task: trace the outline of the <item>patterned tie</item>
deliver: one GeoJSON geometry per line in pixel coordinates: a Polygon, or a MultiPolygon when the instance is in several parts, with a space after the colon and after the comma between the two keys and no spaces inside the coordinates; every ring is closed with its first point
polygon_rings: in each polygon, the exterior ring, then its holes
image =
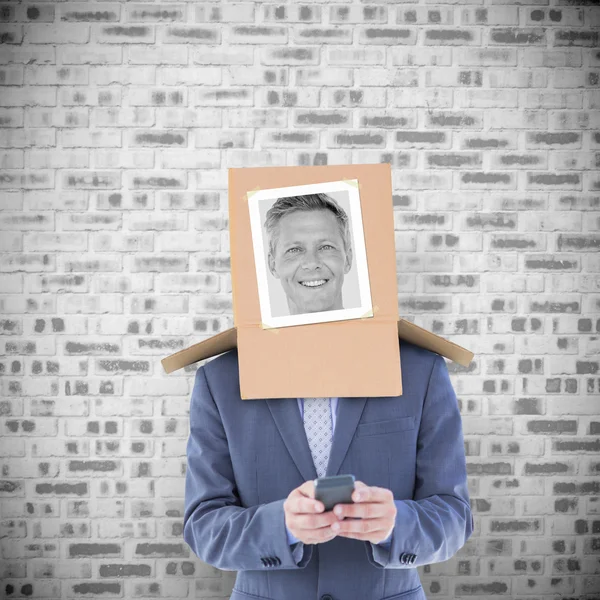
{"type": "Polygon", "coordinates": [[[309,446],[318,476],[320,478],[325,476],[329,458],[332,441],[332,421],[330,411],[330,398],[304,398],[304,411],[303,420],[309,446]]]}

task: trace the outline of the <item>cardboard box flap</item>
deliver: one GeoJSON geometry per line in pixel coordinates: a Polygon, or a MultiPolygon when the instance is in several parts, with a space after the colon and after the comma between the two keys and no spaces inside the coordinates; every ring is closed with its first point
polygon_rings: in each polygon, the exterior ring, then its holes
{"type": "Polygon", "coordinates": [[[404,319],[400,318],[398,321],[398,334],[400,339],[403,339],[421,347],[437,353],[465,367],[469,365],[474,356],[472,352],[454,343],[428,331],[404,319]]]}
{"type": "Polygon", "coordinates": [[[164,370],[168,374],[202,360],[224,353],[237,347],[237,329],[233,327],[214,336],[175,353],[161,360],[164,370]]]}
{"type": "MultiPolygon", "coordinates": [[[[164,370],[168,374],[197,362],[223,353],[237,347],[237,331],[234,327],[160,360],[164,370]]],[[[463,366],[468,366],[474,356],[472,352],[454,343],[428,331],[400,317],[398,321],[398,337],[416,345],[437,353],[463,366]]]]}

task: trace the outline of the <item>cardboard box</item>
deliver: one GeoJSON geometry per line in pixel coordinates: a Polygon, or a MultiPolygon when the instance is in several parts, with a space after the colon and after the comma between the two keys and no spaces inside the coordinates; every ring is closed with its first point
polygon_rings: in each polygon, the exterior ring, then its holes
{"type": "Polygon", "coordinates": [[[396,260],[390,164],[379,164],[302,167],[273,167],[229,169],[229,208],[234,327],[161,360],[167,373],[238,347],[241,399],[304,397],[370,397],[397,396],[402,394],[402,379],[400,365],[401,340],[405,340],[438,353],[466,367],[474,357],[472,352],[398,317],[396,260]],[[264,261],[264,256],[256,256],[256,230],[251,227],[252,196],[255,191],[314,184],[355,181],[358,185],[372,310],[359,318],[280,327],[268,327],[262,320],[256,260],[264,261]]]}

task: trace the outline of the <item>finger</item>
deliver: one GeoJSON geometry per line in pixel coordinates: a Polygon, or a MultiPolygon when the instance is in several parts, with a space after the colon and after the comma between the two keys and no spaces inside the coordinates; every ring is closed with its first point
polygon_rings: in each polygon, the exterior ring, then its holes
{"type": "Polygon", "coordinates": [[[334,507],[333,511],[338,517],[342,519],[346,517],[366,519],[381,518],[387,516],[389,513],[390,509],[388,505],[383,503],[363,502],[362,501],[354,504],[339,504],[334,507]]]}
{"type": "Polygon", "coordinates": [[[314,537],[307,537],[308,543],[315,544],[324,543],[329,541],[337,537],[335,532],[327,532],[329,533],[324,533],[314,537]]]}
{"type": "Polygon", "coordinates": [[[291,511],[297,514],[309,514],[322,513],[324,509],[323,503],[317,500],[308,497],[300,496],[291,501],[291,511]]]}
{"type": "Polygon", "coordinates": [[[331,524],[338,520],[336,516],[330,511],[319,515],[301,514],[295,515],[293,521],[293,526],[298,529],[313,530],[324,528],[329,528],[331,524]]]}
{"type": "Polygon", "coordinates": [[[368,533],[350,532],[338,532],[338,536],[341,537],[366,541],[370,540],[376,535],[372,532],[368,533]]]}
{"type": "Polygon", "coordinates": [[[319,542],[321,543],[329,541],[337,537],[337,533],[335,532],[330,532],[326,534],[319,538],[319,542]]]}
{"type": "Polygon", "coordinates": [[[347,520],[338,522],[339,529],[335,530],[338,535],[348,533],[352,533],[356,534],[359,533],[372,535],[375,532],[389,530],[390,525],[389,523],[389,519],[385,518],[380,518],[376,519],[367,519],[347,520]]]}
{"type": "Polygon", "coordinates": [[[352,500],[355,502],[386,502],[393,501],[393,494],[390,489],[374,486],[364,486],[354,491],[352,495],[352,500]]]}
{"type": "Polygon", "coordinates": [[[327,541],[337,536],[337,532],[331,530],[330,526],[326,526],[318,529],[295,529],[294,532],[297,538],[301,539],[307,543],[319,543],[327,541]]]}
{"type": "Polygon", "coordinates": [[[306,497],[314,498],[314,484],[313,480],[307,480],[301,485],[292,492],[295,496],[294,492],[298,492],[299,495],[306,497]]]}

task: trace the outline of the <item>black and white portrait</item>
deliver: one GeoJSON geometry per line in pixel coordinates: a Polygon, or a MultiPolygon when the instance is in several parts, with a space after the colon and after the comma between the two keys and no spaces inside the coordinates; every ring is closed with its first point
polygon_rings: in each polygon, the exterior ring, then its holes
{"type": "Polygon", "coordinates": [[[358,180],[351,180],[263,190],[248,193],[248,198],[262,322],[266,327],[278,327],[368,317],[373,316],[358,184],[358,180]]]}

